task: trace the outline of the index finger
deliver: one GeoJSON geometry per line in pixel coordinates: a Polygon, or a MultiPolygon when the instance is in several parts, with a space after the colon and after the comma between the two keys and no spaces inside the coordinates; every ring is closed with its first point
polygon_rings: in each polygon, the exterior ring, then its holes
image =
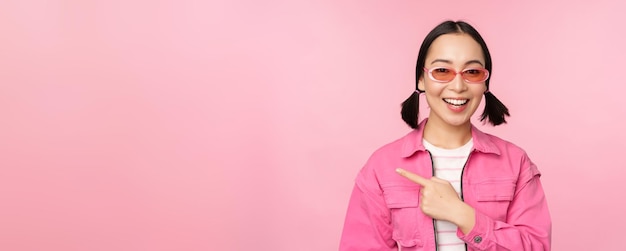
{"type": "Polygon", "coordinates": [[[420,185],[424,186],[430,183],[431,181],[419,175],[405,170],[400,168],[397,168],[396,171],[398,173],[404,177],[420,185]]]}

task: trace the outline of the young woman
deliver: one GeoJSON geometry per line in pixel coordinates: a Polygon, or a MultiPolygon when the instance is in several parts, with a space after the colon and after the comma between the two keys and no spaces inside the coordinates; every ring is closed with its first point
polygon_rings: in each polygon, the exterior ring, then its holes
{"type": "Polygon", "coordinates": [[[550,250],[551,238],[551,221],[538,170],[523,150],[511,143],[478,130],[469,120],[485,96],[485,107],[480,121],[487,119],[494,126],[504,123],[509,110],[488,90],[492,64],[490,54],[483,39],[473,27],[464,22],[445,21],[433,29],[426,37],[419,51],[416,70],[416,90],[402,105],[402,118],[413,130],[405,136],[376,150],[357,176],[346,217],[339,250],[365,251],[370,250],[436,250],[441,251],[466,250],[550,250]],[[424,95],[430,109],[429,117],[418,123],[419,95],[424,95]]]}

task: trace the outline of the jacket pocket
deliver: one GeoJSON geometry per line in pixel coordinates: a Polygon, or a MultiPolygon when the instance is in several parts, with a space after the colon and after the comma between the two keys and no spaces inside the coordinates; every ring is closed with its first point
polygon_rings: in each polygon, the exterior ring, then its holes
{"type": "Polygon", "coordinates": [[[516,185],[516,178],[495,178],[493,179],[486,179],[475,185],[476,197],[482,212],[497,220],[505,221],[509,205],[514,197],[516,185]]]}
{"type": "Polygon", "coordinates": [[[419,234],[419,219],[420,215],[419,202],[419,186],[391,186],[389,187],[383,187],[385,202],[391,213],[391,222],[393,226],[393,232],[392,237],[402,249],[400,250],[414,250],[407,248],[415,247],[415,248],[424,246],[419,234]]]}

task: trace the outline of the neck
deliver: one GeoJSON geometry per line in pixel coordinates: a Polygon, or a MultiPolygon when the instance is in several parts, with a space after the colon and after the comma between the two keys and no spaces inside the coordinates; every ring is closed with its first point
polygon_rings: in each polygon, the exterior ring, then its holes
{"type": "Polygon", "coordinates": [[[446,149],[451,149],[458,148],[464,145],[472,138],[471,129],[471,123],[466,123],[462,125],[457,126],[444,123],[437,123],[437,121],[432,121],[429,119],[426,123],[424,129],[424,139],[430,143],[438,147],[446,149]]]}

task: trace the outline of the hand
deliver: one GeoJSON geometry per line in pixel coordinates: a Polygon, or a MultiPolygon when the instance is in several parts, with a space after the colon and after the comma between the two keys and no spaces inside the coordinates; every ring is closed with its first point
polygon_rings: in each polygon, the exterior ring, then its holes
{"type": "Polygon", "coordinates": [[[451,184],[447,181],[434,177],[428,179],[400,168],[396,170],[399,174],[416,183],[422,186],[420,193],[420,208],[425,215],[437,220],[443,220],[451,222],[455,224],[466,234],[472,229],[475,223],[475,212],[473,208],[461,200],[451,184]]]}

